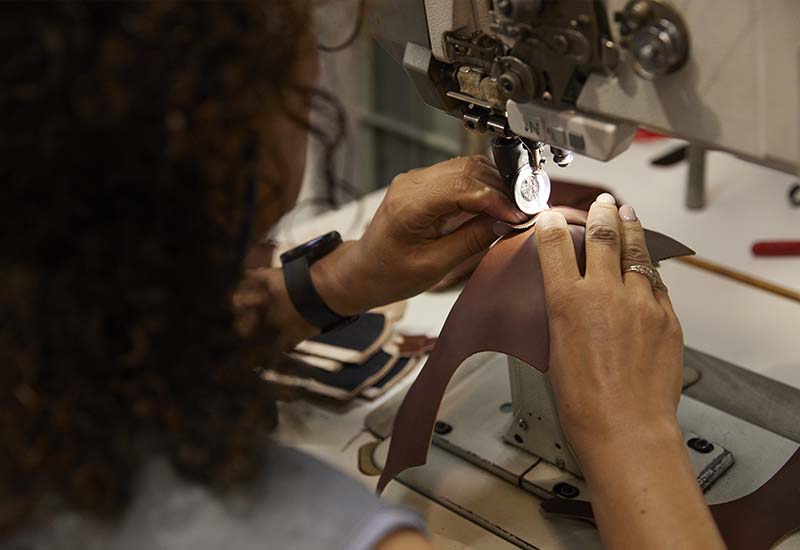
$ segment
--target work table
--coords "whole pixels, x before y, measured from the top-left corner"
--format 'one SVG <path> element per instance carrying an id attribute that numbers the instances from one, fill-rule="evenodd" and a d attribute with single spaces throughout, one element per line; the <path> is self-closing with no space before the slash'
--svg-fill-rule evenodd
<path id="1" fill-rule="evenodd" d="M 708 205 L 704 211 L 687 211 L 683 205 L 687 164 L 658 169 L 650 167 L 649 161 L 679 144 L 672 139 L 647 143 L 637 144 L 615 161 L 605 164 L 580 157 L 567 169 L 549 168 L 552 177 L 605 186 L 634 206 L 646 227 L 666 233 L 692 247 L 700 257 L 796 290 L 800 290 L 800 257 L 755 259 L 749 251 L 753 241 L 763 239 L 800 238 L 800 208 L 790 208 L 785 196 L 793 176 L 753 165 L 721 153 L 710 153 L 707 161 Z M 674 261 L 663 263 L 661 270 L 683 327 L 687 347 L 687 362 L 696 366 L 706 379 L 686 393 L 724 409 L 724 392 L 740 388 L 744 410 L 728 411 L 748 416 L 753 424 L 783 409 L 781 425 L 771 429 L 800 442 L 800 416 L 782 406 L 783 401 L 791 400 L 795 391 L 770 381 L 763 381 L 776 402 L 759 407 L 746 405 L 760 396 L 759 374 L 800 389 L 800 354 L 795 340 L 800 319 L 800 304 Z M 373 410 L 407 388 L 411 380 L 404 380 L 375 402 L 357 400 L 339 409 L 302 400 L 280 404 L 281 419 L 275 438 L 333 464 L 373 488 L 378 478 L 363 475 L 357 469 L 358 449 L 375 438 L 364 429 L 364 418 Z M 391 483 L 383 497 L 415 508 L 426 518 L 437 549 L 503 549 L 515 546 L 398 483 Z M 357 238 L 380 202 L 384 191 L 376 191 L 354 203 L 302 222 L 289 216 L 278 235 L 294 243 L 336 228 L 347 238 Z M 437 293 L 427 293 L 410 300 L 400 331 L 437 335 L 460 289 Z M 728 368 L 708 356 L 741 366 L 746 372 Z"/>

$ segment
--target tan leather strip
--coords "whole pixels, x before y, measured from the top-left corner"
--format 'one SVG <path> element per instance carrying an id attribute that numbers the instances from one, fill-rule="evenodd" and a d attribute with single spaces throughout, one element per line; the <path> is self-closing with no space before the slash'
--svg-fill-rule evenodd
<path id="1" fill-rule="evenodd" d="M 451 311 L 428 361 L 407 393 L 395 419 L 387 461 L 377 487 L 380 494 L 390 480 L 406 469 L 425 463 L 433 428 L 444 392 L 453 374 L 464 360 L 477 352 L 492 351 L 513 356 L 542 371 L 547 370 L 549 358 L 549 337 L 542 276 L 534 237 L 535 226 L 501 239 L 488 252 L 466 285 Z M 691 250 L 674 240 L 654 232 L 647 232 L 648 247 L 654 261 L 690 254 Z M 554 208 L 564 213 L 568 220 L 581 270 L 584 265 L 584 227 L 587 213 L 567 208 Z"/>

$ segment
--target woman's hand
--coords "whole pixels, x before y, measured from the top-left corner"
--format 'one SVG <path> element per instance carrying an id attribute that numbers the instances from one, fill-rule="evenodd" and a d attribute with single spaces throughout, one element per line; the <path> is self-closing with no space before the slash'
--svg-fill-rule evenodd
<path id="1" fill-rule="evenodd" d="M 318 290 L 331 308 L 343 315 L 355 313 L 380 305 L 407 298 L 429 289 L 464 260 L 486 249 L 497 237 L 492 227 L 497 220 L 513 223 L 525 221 L 528 217 L 513 206 L 498 171 L 485 156 L 473 156 L 454 159 L 399 175 L 395 178 L 366 232 L 359 241 L 345 243 L 333 253 L 314 264 L 311 273 Z"/>
<path id="2" fill-rule="evenodd" d="M 724 544 L 704 502 L 676 418 L 682 378 L 682 333 L 665 288 L 655 272 L 652 282 L 646 274 L 626 270 L 634 264 L 652 268 L 641 225 L 630 205 L 617 210 L 612 196 L 603 193 L 590 208 L 585 234 L 586 270 L 583 278 L 579 273 L 572 240 L 563 215 L 546 211 L 538 220 L 535 234 L 544 277 L 550 333 L 550 376 L 563 429 L 575 452 L 592 495 L 592 507 L 605 548 L 692 549 L 724 549 Z"/>
<path id="3" fill-rule="evenodd" d="M 636 264 L 652 268 L 642 227 L 630 206 L 624 206 L 618 212 L 611 195 L 602 194 L 590 209 L 585 230 L 586 269 L 583 277 L 579 274 L 571 237 L 563 216 L 549 212 L 541 214 L 536 229 L 537 246 L 544 276 L 550 331 L 550 377 L 556 393 L 562 425 L 571 443 L 579 451 L 601 438 L 615 437 L 618 433 L 630 435 L 645 431 L 674 429 L 682 379 L 682 331 L 660 278 L 654 286 L 644 274 L 624 270 Z"/>

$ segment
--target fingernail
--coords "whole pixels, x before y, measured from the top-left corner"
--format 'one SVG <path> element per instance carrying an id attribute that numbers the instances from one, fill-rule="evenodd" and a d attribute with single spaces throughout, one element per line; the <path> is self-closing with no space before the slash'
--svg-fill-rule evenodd
<path id="1" fill-rule="evenodd" d="M 493 225 L 493 231 L 496 236 L 500 237 L 504 236 L 512 231 L 513 229 L 508 223 L 500 221 L 496 221 Z"/>
<path id="2" fill-rule="evenodd" d="M 622 221 L 629 222 L 636 221 L 637 217 L 634 208 L 628 204 L 624 204 L 619 210 L 619 216 Z"/>
<path id="3" fill-rule="evenodd" d="M 539 227 L 544 227 L 553 226 L 558 223 L 558 215 L 554 212 L 548 210 L 539 214 L 536 220 L 536 225 Z"/>
<path id="4" fill-rule="evenodd" d="M 530 216 L 520 211 L 516 211 L 515 216 L 517 218 L 518 222 L 523 222 L 527 221 L 530 217 Z"/>
<path id="5" fill-rule="evenodd" d="M 610 194 L 608 193 L 602 193 L 596 198 L 596 202 L 611 204 L 616 204 L 615 198 Z"/>

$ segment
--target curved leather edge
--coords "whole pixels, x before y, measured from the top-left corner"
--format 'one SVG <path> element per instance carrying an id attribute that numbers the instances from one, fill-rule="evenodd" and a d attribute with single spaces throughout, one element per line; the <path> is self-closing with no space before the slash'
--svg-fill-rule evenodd
<path id="1" fill-rule="evenodd" d="M 475 353 L 491 351 L 512 355 L 542 371 L 546 371 L 549 361 L 549 337 L 542 276 L 538 256 L 535 252 L 534 226 L 502 238 L 488 252 L 470 279 L 450 312 L 429 359 L 408 391 L 396 415 L 388 457 L 376 489 L 380 495 L 390 480 L 407 468 L 422 465 L 426 462 L 434 425 L 445 390 L 453 374 L 464 360 Z M 654 262 L 693 253 L 689 248 L 661 233 L 646 231 L 647 244 Z M 568 219 L 581 271 L 585 264 L 583 257 L 585 213 L 571 208 L 558 208 Z"/>

